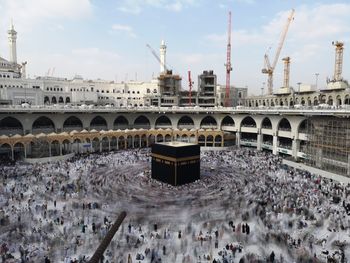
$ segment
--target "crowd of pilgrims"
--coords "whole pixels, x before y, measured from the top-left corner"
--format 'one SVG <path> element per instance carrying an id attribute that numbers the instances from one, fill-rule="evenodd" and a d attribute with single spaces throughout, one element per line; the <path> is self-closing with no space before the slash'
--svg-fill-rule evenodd
<path id="1" fill-rule="evenodd" d="M 59 262 L 70 263 L 87 262 L 121 211 L 126 210 L 128 215 L 105 252 L 101 262 L 116 263 L 127 262 L 214 262 L 218 263 L 243 262 L 347 262 L 350 258 L 350 186 L 345 184 L 282 165 L 281 158 L 268 153 L 245 148 L 231 148 L 226 150 L 201 152 L 201 179 L 191 184 L 175 187 L 157 182 L 150 177 L 151 158 L 149 149 L 133 149 L 121 151 L 77 156 L 69 160 L 40 164 L 13 163 L 0 165 L 0 262 L 34 262 L 38 263 Z"/>

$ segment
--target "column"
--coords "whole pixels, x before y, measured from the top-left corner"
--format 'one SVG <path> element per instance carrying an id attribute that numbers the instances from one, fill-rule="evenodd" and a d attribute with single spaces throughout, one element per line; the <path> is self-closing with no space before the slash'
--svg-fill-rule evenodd
<path id="1" fill-rule="evenodd" d="M 49 157 L 51 157 L 51 142 L 48 142 L 49 146 Z"/>
<path id="2" fill-rule="evenodd" d="M 277 155 L 278 140 L 278 137 L 275 135 L 273 135 L 273 154 Z"/>
<path id="3" fill-rule="evenodd" d="M 132 148 L 135 148 L 134 142 L 135 144 L 134 136 L 132 136 Z"/>
<path id="4" fill-rule="evenodd" d="M 257 135 L 257 150 L 262 150 L 262 134 L 260 133 L 260 129 Z"/>
<path id="5" fill-rule="evenodd" d="M 139 148 L 142 148 L 142 136 L 139 136 Z"/>
<path id="6" fill-rule="evenodd" d="M 24 143 L 24 158 L 27 158 L 27 145 L 28 144 Z"/>
<path id="7" fill-rule="evenodd" d="M 62 155 L 62 150 L 63 146 L 60 142 L 59 146 L 60 148 L 60 155 Z"/>
<path id="8" fill-rule="evenodd" d="M 117 146 L 117 150 L 119 150 L 119 137 L 116 137 L 117 143 L 116 148 Z"/>
<path id="9" fill-rule="evenodd" d="M 298 158 L 298 155 L 297 155 L 300 150 L 300 140 L 294 139 L 293 138 L 292 147 L 292 155 L 295 160 L 299 159 Z"/>
<path id="10" fill-rule="evenodd" d="M 316 149 L 316 167 L 322 169 L 322 160 L 323 158 L 322 149 Z"/>
<path id="11" fill-rule="evenodd" d="M 348 158 L 347 171 L 347 176 L 350 176 L 350 154 L 348 154 Z"/>
<path id="12" fill-rule="evenodd" d="M 241 133 L 240 132 L 236 132 L 236 144 L 239 148 L 240 146 Z"/>
<path id="13" fill-rule="evenodd" d="M 109 138 L 108 140 L 108 150 L 110 153 L 111 149 L 111 144 Z"/>
<path id="14" fill-rule="evenodd" d="M 14 148 L 15 147 L 11 146 L 11 159 L 14 160 Z"/>
<path id="15" fill-rule="evenodd" d="M 99 151 L 102 152 L 102 142 L 104 141 L 100 140 L 99 143 L 99 149 L 100 147 Z"/>

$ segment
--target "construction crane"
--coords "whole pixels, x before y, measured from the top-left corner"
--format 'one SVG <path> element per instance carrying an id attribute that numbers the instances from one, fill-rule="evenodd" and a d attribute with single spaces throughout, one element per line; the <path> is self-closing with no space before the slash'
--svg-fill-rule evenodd
<path id="1" fill-rule="evenodd" d="M 145 45 L 150 49 L 150 50 L 153 55 L 162 66 L 164 66 L 165 72 L 166 71 L 168 70 L 166 66 L 167 65 L 163 65 L 163 63 L 154 49 L 148 44 Z"/>
<path id="2" fill-rule="evenodd" d="M 343 54 L 344 47 L 344 43 L 342 42 L 341 42 L 335 41 L 337 42 L 332 42 L 332 45 L 336 47 L 335 60 L 334 76 L 333 79 L 335 82 L 344 80 L 342 78 Z"/>
<path id="3" fill-rule="evenodd" d="M 281 35 L 281 37 L 278 45 L 273 63 L 271 64 L 268 56 L 265 52 L 264 59 L 264 68 L 262 69 L 262 73 L 268 75 L 267 85 L 268 89 L 268 95 L 272 95 L 273 91 L 273 74 L 283 46 L 291 21 L 295 18 L 293 18 L 295 11 L 296 10 L 292 9 L 286 23 Z"/>
<path id="4" fill-rule="evenodd" d="M 227 55 L 225 67 L 226 67 L 226 85 L 225 102 L 225 106 L 228 107 L 229 105 L 230 84 L 230 72 L 232 71 L 231 60 L 231 10 L 228 15 L 228 34 L 227 51 Z"/>
<path id="5" fill-rule="evenodd" d="M 283 87 L 289 89 L 290 72 L 290 57 L 286 57 L 281 60 L 284 62 L 284 82 Z"/>
<path id="6" fill-rule="evenodd" d="M 191 106 L 192 102 L 192 86 L 194 82 L 192 81 L 191 76 L 191 71 L 188 71 L 188 75 L 189 89 L 189 106 Z"/>

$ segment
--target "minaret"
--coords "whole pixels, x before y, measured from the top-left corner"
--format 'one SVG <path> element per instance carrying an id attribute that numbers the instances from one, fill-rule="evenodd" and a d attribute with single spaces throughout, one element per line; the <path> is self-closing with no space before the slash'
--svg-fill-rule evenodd
<path id="1" fill-rule="evenodd" d="M 11 23 L 11 27 L 8 31 L 8 35 L 9 47 L 10 54 L 9 61 L 13 63 L 17 63 L 17 56 L 16 43 L 17 33 L 14 29 L 13 23 Z"/>
<path id="2" fill-rule="evenodd" d="M 164 73 L 166 70 L 166 66 L 165 68 L 166 62 L 166 46 L 164 40 L 161 41 L 160 50 L 160 73 Z"/>

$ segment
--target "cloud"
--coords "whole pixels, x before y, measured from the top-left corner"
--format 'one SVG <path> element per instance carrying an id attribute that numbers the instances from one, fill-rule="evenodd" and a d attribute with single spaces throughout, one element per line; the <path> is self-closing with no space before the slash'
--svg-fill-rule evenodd
<path id="1" fill-rule="evenodd" d="M 125 33 L 129 36 L 133 38 L 136 38 L 136 34 L 134 32 L 132 27 L 127 25 L 117 24 L 113 24 L 112 26 L 112 30 L 118 32 Z"/>
<path id="2" fill-rule="evenodd" d="M 177 12 L 181 11 L 184 7 L 192 6 L 196 4 L 198 0 L 123 0 L 121 4 L 118 6 L 118 10 L 125 13 L 134 14 L 138 14 L 142 12 L 144 8 L 149 7 L 161 9 L 165 9 L 170 11 Z"/>
<path id="3" fill-rule="evenodd" d="M 24 32 L 29 32 L 31 28 L 38 25 L 48 24 L 48 21 L 63 19 L 75 20 L 84 18 L 90 16 L 94 10 L 90 0 L 49 0 L 51 1 L 43 0 L 15 0 L 17 1 L 9 0 L 0 0 L 2 14 L 0 17 L 0 24 L 2 25 L 9 26 L 12 17 L 17 28 Z"/>

